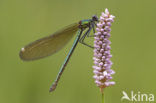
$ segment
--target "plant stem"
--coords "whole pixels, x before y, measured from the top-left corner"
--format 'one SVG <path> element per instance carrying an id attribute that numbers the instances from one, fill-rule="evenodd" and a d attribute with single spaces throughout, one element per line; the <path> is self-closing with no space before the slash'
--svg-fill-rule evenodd
<path id="1" fill-rule="evenodd" d="M 102 103 L 104 103 L 104 93 L 102 93 Z"/>
<path id="2" fill-rule="evenodd" d="M 103 88 L 100 90 L 102 94 L 102 103 L 104 103 L 104 92 Z"/>

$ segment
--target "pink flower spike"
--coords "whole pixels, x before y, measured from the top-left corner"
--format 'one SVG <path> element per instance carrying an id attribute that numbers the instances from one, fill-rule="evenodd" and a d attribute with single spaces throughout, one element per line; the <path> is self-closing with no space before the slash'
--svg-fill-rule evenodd
<path id="1" fill-rule="evenodd" d="M 112 63 L 110 59 L 112 56 L 110 51 L 111 49 L 111 45 L 110 47 L 111 41 L 110 43 L 109 37 L 112 35 L 110 35 L 112 22 L 114 22 L 114 20 L 115 16 L 111 15 L 110 14 L 107 8 L 104 13 L 103 11 L 100 17 L 98 24 L 97 22 L 97 27 L 96 29 L 97 33 L 95 33 L 94 46 L 94 54 L 93 61 L 94 59 L 94 64 L 93 68 L 94 68 L 93 74 L 94 72 L 94 77 L 96 85 L 100 88 L 101 91 L 102 89 L 110 86 L 115 84 L 115 82 L 111 81 L 113 77 L 111 76 L 115 73 L 111 68 Z"/>

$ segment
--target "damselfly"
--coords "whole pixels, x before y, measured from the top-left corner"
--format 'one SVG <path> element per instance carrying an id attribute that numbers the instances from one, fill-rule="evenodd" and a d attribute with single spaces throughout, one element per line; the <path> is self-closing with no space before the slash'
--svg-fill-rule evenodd
<path id="1" fill-rule="evenodd" d="M 84 42 L 84 40 L 86 36 L 88 37 L 90 36 L 90 32 L 92 29 L 95 34 L 95 30 L 94 28 L 96 25 L 96 23 L 98 20 L 97 16 L 93 16 L 92 19 L 90 19 L 82 20 L 77 23 L 72 24 L 68 26 L 63 29 L 56 32 L 51 35 L 40 39 L 29 44 L 22 48 L 19 54 L 21 59 L 25 61 L 27 61 L 36 60 L 41 58 L 46 57 L 53 54 L 58 51 L 66 45 L 64 44 L 68 44 L 67 43 L 73 36 L 77 31 L 77 35 L 72 47 L 69 52 L 64 62 L 61 67 L 57 77 L 55 81 L 52 85 L 49 91 L 54 91 L 63 72 L 65 68 L 65 67 L 69 60 L 75 48 L 78 43 L 79 42 L 83 44 L 92 48 L 93 47 L 89 45 Z"/>

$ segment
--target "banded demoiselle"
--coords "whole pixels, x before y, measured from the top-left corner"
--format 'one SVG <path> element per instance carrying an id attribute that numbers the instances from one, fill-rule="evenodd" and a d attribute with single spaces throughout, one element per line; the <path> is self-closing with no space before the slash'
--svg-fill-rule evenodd
<path id="1" fill-rule="evenodd" d="M 25 61 L 37 60 L 38 59 L 46 57 L 55 53 L 65 46 L 67 43 L 73 36 L 77 31 L 77 35 L 72 47 L 69 52 L 64 62 L 61 67 L 56 79 L 50 88 L 50 92 L 55 90 L 59 80 L 60 80 L 60 78 L 74 50 L 78 43 L 79 42 L 87 46 L 91 47 L 93 47 L 89 45 L 85 43 L 84 44 L 84 40 L 86 36 L 88 37 L 90 36 L 90 32 L 93 28 L 93 32 L 95 32 L 94 26 L 95 28 L 96 24 L 96 23 L 98 20 L 97 16 L 93 16 L 92 19 L 90 19 L 82 20 L 77 23 L 72 24 L 59 31 L 56 32 L 49 36 L 42 38 L 31 43 L 22 48 L 19 54 L 21 59 Z"/>

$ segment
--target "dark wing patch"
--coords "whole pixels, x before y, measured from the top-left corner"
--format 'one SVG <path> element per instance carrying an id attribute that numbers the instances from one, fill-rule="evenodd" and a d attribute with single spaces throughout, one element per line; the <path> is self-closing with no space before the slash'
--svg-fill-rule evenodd
<path id="1" fill-rule="evenodd" d="M 64 47 L 77 31 L 78 29 L 78 23 L 73 23 L 75 24 L 70 25 L 63 29 L 51 35 L 40 39 L 29 44 L 22 48 L 19 55 L 22 60 L 26 60 L 26 61 L 39 59 L 53 54 L 59 50 Z"/>

